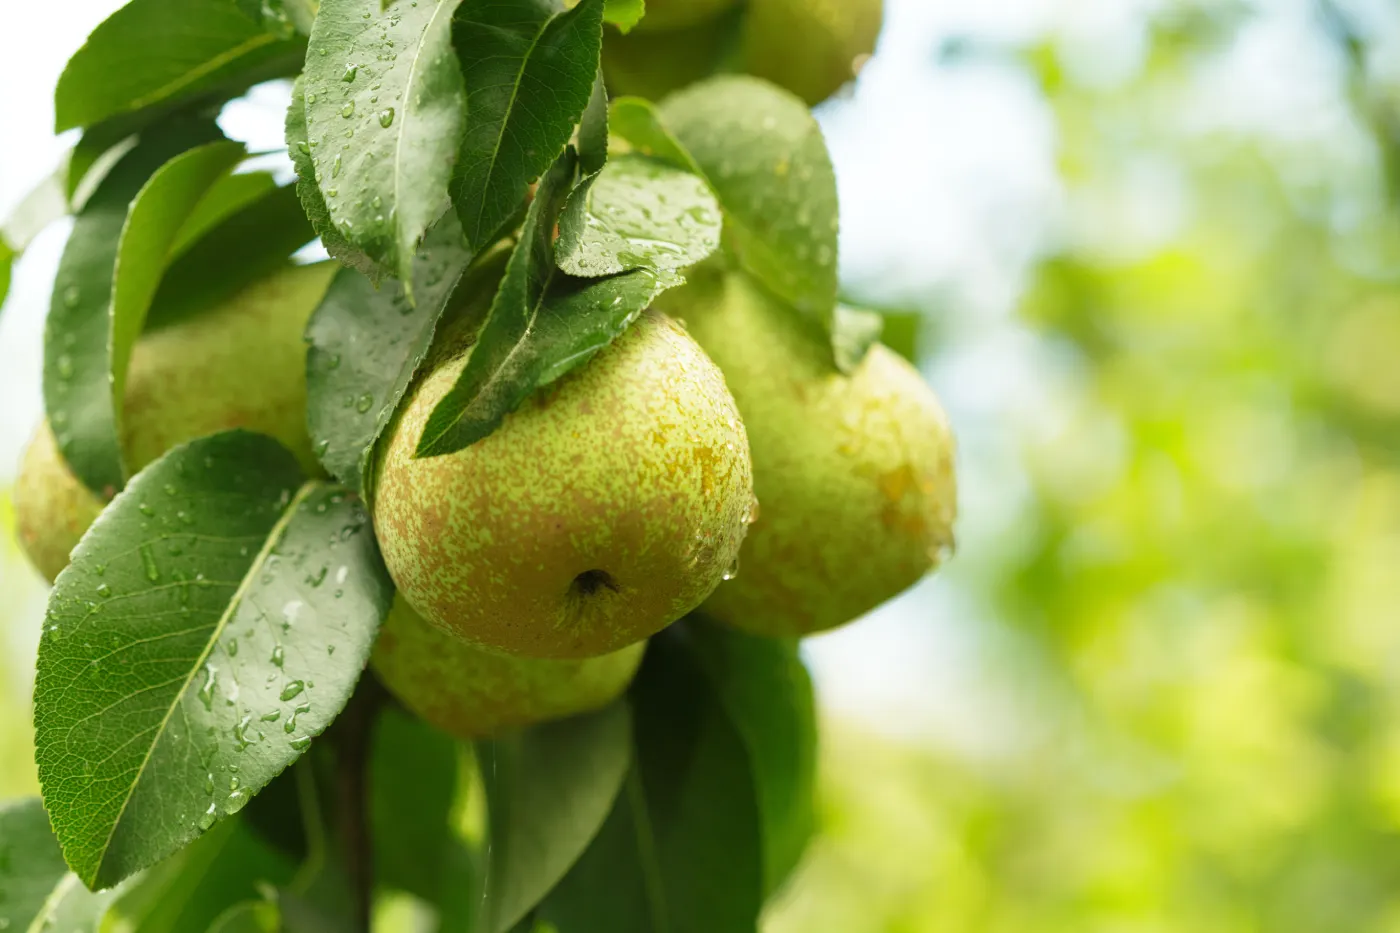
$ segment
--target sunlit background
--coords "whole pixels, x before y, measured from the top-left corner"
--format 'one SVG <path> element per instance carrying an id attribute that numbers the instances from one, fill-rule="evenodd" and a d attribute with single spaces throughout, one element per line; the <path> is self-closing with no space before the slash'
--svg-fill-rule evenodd
<path id="1" fill-rule="evenodd" d="M 919 318 L 916 353 L 958 426 L 963 494 L 959 554 L 946 570 L 856 626 L 809 643 L 825 713 L 823 835 L 769 922 L 769 933 L 1075 933 L 1400 931 L 1400 201 L 1400 7 L 1389 0 L 887 0 L 887 31 L 855 90 L 821 110 L 841 181 L 843 274 L 849 301 Z M 67 56 L 116 1 L 7 6 L 0 86 L 9 89 L 0 146 L 0 214 L 59 159 L 48 94 Z M 42 318 L 65 229 L 54 227 L 24 256 L 0 324 L 0 490 L 38 416 Z M 33 791 L 27 699 L 44 589 L 7 538 L 0 546 L 0 797 Z M 267 87 L 225 112 L 225 130 L 261 149 L 276 146 L 285 91 Z M 0 524 L 12 519 L 0 491 Z"/>

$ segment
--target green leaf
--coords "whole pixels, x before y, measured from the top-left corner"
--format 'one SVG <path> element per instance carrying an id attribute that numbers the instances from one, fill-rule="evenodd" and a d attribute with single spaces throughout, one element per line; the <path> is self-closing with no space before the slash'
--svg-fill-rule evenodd
<path id="1" fill-rule="evenodd" d="M 77 219 L 58 269 L 45 340 L 44 389 L 46 407 L 61 450 L 74 473 L 91 489 L 107 497 L 122 486 L 126 476 L 121 449 L 121 426 L 126 374 L 132 347 L 143 328 L 146 315 L 181 229 L 211 185 L 245 156 L 242 145 L 224 141 L 206 144 L 181 153 L 156 169 L 132 199 L 128 193 L 136 180 L 146 174 L 147 149 L 139 146 L 118 166 Z"/>
<path id="2" fill-rule="evenodd" d="M 609 123 L 612 132 L 631 144 L 636 151 L 644 155 L 663 160 L 675 167 L 703 177 L 704 173 L 698 164 L 662 123 L 660 114 L 650 101 L 639 97 L 619 97 L 610 103 Z"/>
<path id="3" fill-rule="evenodd" d="M 609 136 L 608 131 L 608 97 L 601 70 L 595 77 L 594 84 L 588 103 L 580 120 L 578 131 L 578 150 L 580 171 L 587 177 L 594 177 L 602 170 L 608 159 Z"/>
<path id="4" fill-rule="evenodd" d="M 303 53 L 302 43 L 280 39 L 247 18 L 228 0 L 131 0 L 98 26 L 68 62 L 55 90 L 55 131 L 92 126 L 115 117 L 140 113 L 142 125 L 175 105 L 192 100 L 226 100 L 254 84 L 274 77 L 295 74 Z M 140 127 L 127 123 L 123 136 Z"/>
<path id="5" fill-rule="evenodd" d="M 249 172 L 223 175 L 212 184 L 187 218 L 170 250 L 171 258 L 178 258 L 216 226 L 276 188 L 276 182 L 269 172 Z"/>
<path id="6" fill-rule="evenodd" d="M 478 743 L 478 753 L 487 794 L 491 828 L 486 882 L 482 910 L 483 933 L 505 933 L 529 914 L 577 861 L 599 831 L 617 799 L 631 761 L 631 721 L 626 704 L 618 703 L 598 713 L 536 727 L 509 737 Z"/>
<path id="7" fill-rule="evenodd" d="M 556 247 L 559 268 L 574 276 L 598 277 L 644 267 L 661 272 L 680 270 L 706 259 L 719 245 L 723 216 L 704 179 L 670 166 L 662 161 L 635 154 L 611 160 L 584 191 L 584 196 L 572 195 L 561 216 Z"/>
<path id="8" fill-rule="evenodd" d="M 318 457 L 332 475 L 361 492 L 371 491 L 373 450 L 432 343 L 437 323 L 472 257 L 462 244 L 460 225 L 449 211 L 423 244 L 414 273 L 418 301 L 411 304 L 400 282 L 376 288 L 366 277 L 347 269 L 336 276 L 308 326 L 308 424 Z"/>
<path id="9" fill-rule="evenodd" d="M 189 847 L 128 883 L 103 920 L 101 933 L 180 933 L 207 929 L 225 911 L 239 902 L 256 897 L 260 885 L 283 885 L 292 879 L 297 866 L 258 838 L 241 820 L 228 820 L 216 826 Z"/>
<path id="10" fill-rule="evenodd" d="M 448 184 L 462 130 L 466 97 L 461 70 L 452 46 L 452 17 L 461 0 L 425 0 L 381 6 L 381 0 L 324 0 L 312 31 L 304 75 L 309 138 L 320 143 L 311 156 L 333 222 L 348 241 L 390 269 L 411 286 L 415 253 L 422 236 L 448 206 Z"/>
<path id="11" fill-rule="evenodd" d="M 560 13 L 554 0 L 475 0 L 460 11 L 453 39 L 464 70 L 468 104 L 467 118 L 452 184 L 452 196 L 469 244 L 480 250 L 515 211 L 529 184 L 548 169 L 564 149 L 589 100 L 599 68 L 601 44 L 603 0 L 584 0 L 571 10 Z"/>
<path id="12" fill-rule="evenodd" d="M 834 171 L 821 129 L 801 99 L 764 81 L 744 76 L 723 76 L 702 82 L 667 98 L 660 107 L 661 120 L 707 177 L 725 213 L 727 237 L 741 265 L 797 310 L 822 327 L 823 333 L 832 333 L 838 281 L 837 256 L 838 206 Z"/>
<path id="13" fill-rule="evenodd" d="M 12 255 L 18 255 L 26 249 L 32 240 L 50 224 L 68 213 L 69 205 L 65 187 L 70 156 L 65 156 L 56 170 L 46 177 L 27 194 L 13 209 L 0 227 L 0 244 L 8 244 L 12 251 Z"/>
<path id="14" fill-rule="evenodd" d="M 73 210 L 80 210 L 108 173 L 139 141 L 135 131 L 138 122 L 132 116 L 120 117 L 84 131 L 69 156 L 64 190 Z"/>
<path id="15" fill-rule="evenodd" d="M 13 264 L 17 254 L 4 240 L 0 238 L 0 307 L 3 307 L 3 303 L 7 295 L 11 281 Z"/>
<path id="16" fill-rule="evenodd" d="M 838 368 L 842 373 L 849 374 L 857 368 L 872 346 L 880 341 L 885 325 L 884 317 L 876 312 L 837 305 L 833 322 L 832 341 L 835 360 Z"/>
<path id="17" fill-rule="evenodd" d="M 36 760 L 45 800 L 69 865 L 89 886 L 107 886 L 183 847 L 227 814 L 233 813 L 295 759 L 340 712 L 363 668 L 392 593 L 361 503 L 328 483 L 303 481 L 293 456 L 267 437 L 234 430 L 177 447 L 139 474 L 84 536 L 54 587 L 39 651 L 35 691 Z"/>
<path id="18" fill-rule="evenodd" d="M 604 11 L 604 20 L 618 27 L 623 34 L 629 33 L 641 19 L 645 12 L 645 5 L 644 0 L 606 0 Z"/>
<path id="19" fill-rule="evenodd" d="M 270 32 L 285 37 L 297 32 L 309 35 L 313 26 L 319 4 L 317 0 L 236 0 L 239 10 Z"/>
<path id="20" fill-rule="evenodd" d="M 320 189 L 313 157 L 321 142 L 312 142 L 308 134 L 304 84 L 304 78 L 299 76 L 294 85 L 285 125 L 285 136 L 289 154 L 298 175 L 296 189 L 306 215 L 329 255 L 348 267 L 359 271 L 376 283 L 388 273 L 383 267 L 362 250 L 350 243 L 332 221 L 329 209 Z"/>
<path id="21" fill-rule="evenodd" d="M 681 631 L 744 743 L 755 780 L 763 823 L 766 889 L 769 894 L 778 888 L 797 864 L 815 828 L 814 800 L 816 771 L 817 733 L 815 701 L 810 677 L 799 656 L 796 643 L 754 636 L 721 626 L 691 622 Z"/>
<path id="22" fill-rule="evenodd" d="M 577 160 L 570 149 L 540 184 L 486 321 L 455 385 L 441 400 L 428 419 L 417 449 L 417 456 L 434 456 L 460 450 L 488 435 L 535 390 L 559 378 L 586 361 L 622 333 L 662 290 L 681 281 L 676 275 L 661 276 L 646 269 L 602 279 L 572 278 L 556 269 L 551 235 Z"/>
<path id="23" fill-rule="evenodd" d="M 673 628 L 653 639 L 631 695 L 635 723 L 636 763 L 616 806 L 593 844 L 544 902 L 539 915 L 563 933 L 659 933 L 754 933 L 763 899 L 764 877 L 761 819 L 754 781 L 741 735 L 685 641 Z"/>
<path id="24" fill-rule="evenodd" d="M 208 929 L 208 933 L 282 933 L 282 922 L 280 912 L 276 904 L 268 901 L 248 901 L 230 908 L 218 917 Z"/>
<path id="25" fill-rule="evenodd" d="M 397 707 L 387 707 L 381 714 L 373 728 L 369 780 L 370 837 L 374 847 L 374 876 L 377 885 L 405 891 L 432 903 L 439 897 L 445 884 L 456 881 L 447 877 L 449 850 L 455 843 L 451 828 L 451 814 L 458 786 L 458 742 Z"/>
<path id="26" fill-rule="evenodd" d="M 50 829 L 48 817 L 38 797 L 0 802 L 0 929 L 25 931 L 69 873 L 57 843 Z"/>
<path id="27" fill-rule="evenodd" d="M 316 237 L 302 208 L 294 185 L 269 189 L 264 195 L 228 216 L 206 232 L 170 264 L 153 299 L 146 320 L 146 331 L 169 325 L 219 305 L 249 283 L 262 278 L 281 267 L 292 253 Z"/>

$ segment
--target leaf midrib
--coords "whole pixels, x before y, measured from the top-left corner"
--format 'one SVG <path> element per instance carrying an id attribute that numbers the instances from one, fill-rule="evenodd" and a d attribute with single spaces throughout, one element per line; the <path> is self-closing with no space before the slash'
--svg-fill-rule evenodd
<path id="1" fill-rule="evenodd" d="M 156 748 L 199 671 L 204 665 L 232 617 L 236 614 L 263 565 L 295 516 L 298 507 L 317 486 L 317 482 L 313 480 L 303 483 L 286 507 L 283 514 L 268 532 L 266 540 L 250 564 L 241 584 L 230 599 L 228 608 L 222 613 L 212 632 L 207 645 L 193 665 L 181 688 L 154 731 L 155 735 L 135 773 L 101 848 L 101 855 L 96 864 L 91 878 L 82 878 L 89 886 L 95 885 L 110 851 L 113 838 L 136 789 L 141 783 Z"/>

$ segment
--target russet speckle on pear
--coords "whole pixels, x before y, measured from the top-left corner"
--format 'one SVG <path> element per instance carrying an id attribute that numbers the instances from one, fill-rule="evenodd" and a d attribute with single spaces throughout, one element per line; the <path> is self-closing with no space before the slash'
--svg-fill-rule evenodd
<path id="1" fill-rule="evenodd" d="M 483 650 L 428 624 L 398 595 L 382 629 L 370 663 L 383 684 L 410 710 L 437 728 L 464 740 L 487 737 L 505 730 L 585 713 L 604 707 L 626 691 L 643 657 L 645 641 L 599 657 L 574 660 L 531 659 Z"/>
<path id="2" fill-rule="evenodd" d="M 567 659 L 604 655 L 645 639 L 695 608 L 713 591 L 737 558 L 754 498 L 748 443 L 737 409 L 720 372 L 678 323 L 649 310 L 620 338 L 579 369 L 531 396 L 488 437 L 453 454 L 413 459 L 430 412 L 456 382 L 470 349 L 448 357 L 419 380 L 380 445 L 373 509 L 375 526 L 387 567 L 406 600 L 430 623 L 482 647 L 528 657 Z"/>
<path id="3" fill-rule="evenodd" d="M 238 427 L 269 434 L 287 446 L 312 475 L 321 475 L 305 425 L 306 390 L 304 328 L 338 267 L 331 262 L 285 269 L 253 283 L 217 307 L 143 335 L 133 348 L 124 399 L 122 448 L 129 468 L 135 473 L 176 445 L 213 433 Z M 36 568 L 51 582 L 67 564 L 70 552 L 102 508 L 102 501 L 74 476 L 61 456 L 48 422 L 41 424 L 25 453 L 13 492 L 20 543 Z"/>
<path id="4" fill-rule="evenodd" d="M 762 507 L 743 546 L 738 577 L 722 585 L 701 608 L 702 613 L 737 628 L 768 636 L 803 636 L 852 621 L 915 583 L 951 549 L 956 503 L 953 437 L 938 399 L 911 365 L 878 343 L 850 376 L 839 373 L 832 364 L 830 348 L 799 317 L 743 273 L 694 269 L 691 284 L 664 295 L 658 306 L 689 324 L 689 331 L 723 371 L 744 419 L 751 445 L 756 496 Z"/>

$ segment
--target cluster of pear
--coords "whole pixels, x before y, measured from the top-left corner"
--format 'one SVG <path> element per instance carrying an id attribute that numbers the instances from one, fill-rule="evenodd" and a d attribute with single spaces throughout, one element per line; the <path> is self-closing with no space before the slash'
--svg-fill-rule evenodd
<path id="1" fill-rule="evenodd" d="M 672 292 L 588 364 L 532 397 L 487 438 L 453 455 L 413 458 L 428 414 L 454 383 L 472 347 L 449 322 L 380 445 L 373 508 L 375 529 L 399 593 L 371 662 L 390 690 L 423 718 L 463 737 L 599 708 L 627 688 L 648 637 L 690 612 L 765 636 L 798 637 L 844 624 L 906 588 L 936 564 L 949 541 L 955 503 L 952 436 L 938 402 L 911 365 L 878 344 L 851 375 L 831 366 L 828 347 L 794 313 L 742 272 L 709 265 L 692 270 L 689 284 Z M 251 286 L 216 309 L 143 336 L 134 350 L 124 409 L 124 453 L 135 470 L 176 444 L 219 430 L 242 427 L 276 436 L 318 473 L 304 425 L 306 390 L 303 327 L 327 286 L 333 268 L 323 265 L 289 268 Z M 103 505 L 68 471 L 47 425 L 41 426 L 25 457 L 14 495 L 21 542 L 39 570 L 52 579 Z"/>
<path id="2" fill-rule="evenodd" d="M 873 51 L 882 24 L 884 0 L 647 0 L 645 16 L 628 35 L 610 29 L 605 40 L 603 63 L 609 88 L 616 94 L 632 94 L 656 99 L 716 72 L 751 73 L 788 89 L 812 105 L 822 102 L 851 80 Z"/>

